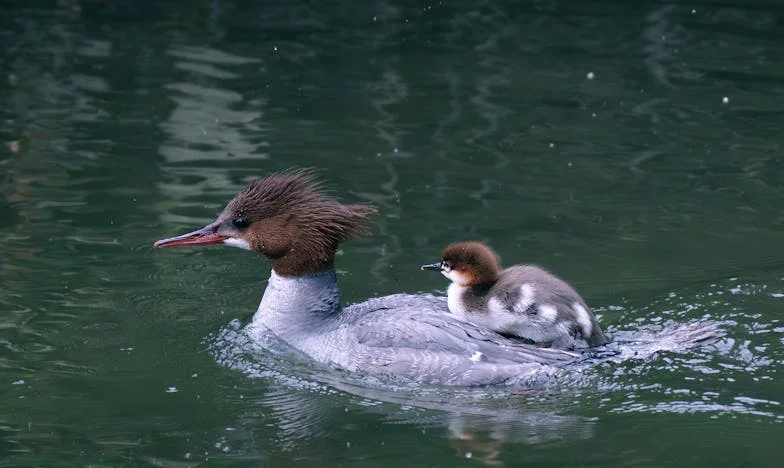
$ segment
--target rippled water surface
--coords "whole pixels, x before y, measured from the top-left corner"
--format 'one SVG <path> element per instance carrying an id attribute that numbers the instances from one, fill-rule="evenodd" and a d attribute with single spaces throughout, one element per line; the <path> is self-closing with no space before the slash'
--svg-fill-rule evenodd
<path id="1" fill-rule="evenodd" d="M 35 4 L 11 0 L 0 9 L 0 465 L 343 466 L 780 466 L 784 448 L 784 313 L 784 163 L 781 130 L 784 125 L 784 10 L 775 2 L 509 2 L 251 2 L 231 1 L 161 2 L 62 0 Z M 542 389 L 453 389 L 395 386 L 323 369 L 305 359 L 247 339 L 243 330 L 257 304 L 270 268 L 263 258 L 234 248 L 152 251 L 152 241 L 208 223 L 248 179 L 293 166 L 316 166 L 342 200 L 372 202 L 381 210 L 371 236 L 343 245 L 337 260 L 345 303 L 397 292 L 444 292 L 445 279 L 418 271 L 419 265 L 435 261 L 446 243 L 464 239 L 487 240 L 507 263 L 541 263 L 572 282 L 596 311 L 609 336 L 618 341 L 680 323 L 714 321 L 726 331 L 726 338 L 687 353 L 603 362 Z"/>

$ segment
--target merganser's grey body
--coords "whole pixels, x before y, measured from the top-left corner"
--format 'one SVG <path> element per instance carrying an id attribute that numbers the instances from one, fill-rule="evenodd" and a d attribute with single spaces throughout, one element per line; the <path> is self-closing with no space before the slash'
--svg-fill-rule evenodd
<path id="1" fill-rule="evenodd" d="M 545 349 L 514 343 L 491 331 L 456 319 L 447 312 L 446 298 L 429 295 L 398 294 L 373 299 L 340 309 L 338 284 L 333 267 L 310 274 L 296 277 L 282 277 L 273 271 L 259 307 L 252 320 L 252 327 L 264 327 L 294 348 L 316 360 L 350 371 L 389 376 L 422 382 L 450 385 L 482 385 L 514 381 L 522 383 L 577 359 L 579 354 L 553 349 Z"/>

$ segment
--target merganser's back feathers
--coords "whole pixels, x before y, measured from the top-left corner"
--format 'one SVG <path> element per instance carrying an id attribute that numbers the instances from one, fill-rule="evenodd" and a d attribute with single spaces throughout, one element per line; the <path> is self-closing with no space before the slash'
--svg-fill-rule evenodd
<path id="1" fill-rule="evenodd" d="M 397 294 L 367 301 L 354 307 L 352 311 L 358 318 L 356 323 L 358 327 L 357 335 L 360 343 L 381 348 L 392 348 L 406 342 L 406 349 L 425 349 L 433 351 L 461 354 L 468 350 L 473 351 L 472 356 L 475 362 L 491 360 L 498 363 L 511 364 L 518 363 L 522 360 L 544 364 L 573 361 L 577 353 L 520 345 L 484 328 L 455 321 L 445 314 L 428 314 L 420 317 L 416 308 L 426 306 L 430 309 L 438 310 L 445 306 L 443 299 L 434 296 Z M 393 317 L 384 312 L 392 309 L 387 304 L 394 304 L 396 310 L 402 305 L 408 305 L 403 312 Z M 380 329 L 377 323 L 383 319 L 387 326 Z M 475 352 L 480 352 L 482 356 L 474 356 Z M 420 327 L 427 323 L 427 328 Z"/>
<path id="2" fill-rule="evenodd" d="M 412 295 L 398 294 L 368 301 L 349 308 L 351 314 L 357 317 L 355 324 L 358 343 L 375 351 L 375 355 L 369 364 L 377 367 L 377 373 L 400 376 L 416 373 L 421 382 L 455 385 L 479 385 L 509 381 L 530 382 L 534 374 L 575 362 L 578 354 L 564 351 L 517 344 L 495 333 L 474 325 L 456 321 L 445 312 L 445 299 L 427 295 Z"/>
<path id="3" fill-rule="evenodd" d="M 230 202 L 214 222 L 196 231 L 156 242 L 156 248 L 223 244 L 261 252 L 272 262 L 272 272 L 260 304 L 248 328 L 269 330 L 286 343 L 317 361 L 347 370 L 437 384 L 458 385 L 482 385 L 516 380 L 524 383 L 536 373 L 547 374 L 578 358 L 577 354 L 554 349 L 543 349 L 513 343 L 490 331 L 458 319 L 448 313 L 444 299 L 426 295 L 396 295 L 379 298 L 344 308 L 340 308 L 340 296 L 333 263 L 338 243 L 364 232 L 368 216 L 377 211 L 369 205 L 345 205 L 327 195 L 310 170 L 299 170 L 277 174 L 252 182 Z"/>

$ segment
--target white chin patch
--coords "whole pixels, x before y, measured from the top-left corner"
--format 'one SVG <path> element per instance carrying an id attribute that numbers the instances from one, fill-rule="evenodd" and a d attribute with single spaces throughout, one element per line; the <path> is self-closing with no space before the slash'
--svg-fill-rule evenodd
<path id="1" fill-rule="evenodd" d="M 224 240 L 223 243 L 225 245 L 236 247 L 247 250 L 252 250 L 251 246 L 244 240 L 236 238 L 231 238 L 231 237 Z"/>
<path id="2" fill-rule="evenodd" d="M 461 286 L 467 286 L 470 282 L 470 278 L 466 275 L 462 274 L 458 271 L 454 270 L 445 271 L 445 270 L 441 272 L 453 282 Z"/>

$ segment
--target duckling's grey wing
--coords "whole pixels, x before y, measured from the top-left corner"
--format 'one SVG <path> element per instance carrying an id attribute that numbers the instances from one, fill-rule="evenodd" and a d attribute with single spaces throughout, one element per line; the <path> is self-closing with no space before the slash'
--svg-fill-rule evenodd
<path id="1" fill-rule="evenodd" d="M 505 269 L 494 288 L 500 291 L 508 291 L 509 301 L 518 300 L 514 303 L 508 301 L 507 306 L 512 311 L 519 314 L 529 314 L 533 322 L 543 321 L 540 326 L 554 330 L 561 330 L 565 333 L 583 339 L 588 346 L 597 346 L 605 344 L 606 340 L 597 319 L 578 292 L 567 283 L 548 271 L 534 265 L 517 265 Z M 572 343 L 572 339 L 564 335 L 563 339 L 556 339 L 553 345 Z M 549 326 L 545 323 L 548 316 L 553 319 Z M 512 296 L 517 292 L 518 297 Z"/>

